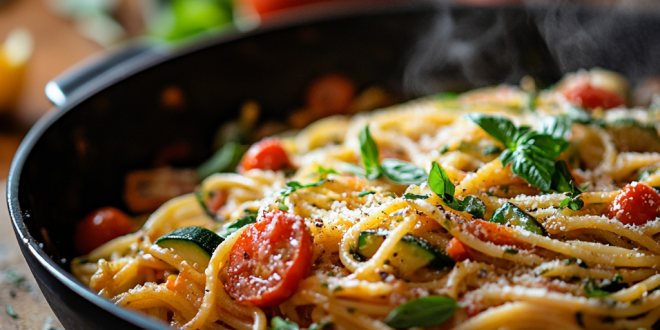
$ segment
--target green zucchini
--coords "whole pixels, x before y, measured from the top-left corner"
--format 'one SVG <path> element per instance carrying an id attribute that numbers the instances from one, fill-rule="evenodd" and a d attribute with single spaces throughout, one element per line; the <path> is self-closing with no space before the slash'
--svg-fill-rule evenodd
<path id="1" fill-rule="evenodd" d="M 547 232 L 541 224 L 536 219 L 519 208 L 515 205 L 509 202 L 508 202 L 495 211 L 490 221 L 504 225 L 509 224 L 521 227 L 533 233 L 545 236 L 549 236 Z"/>
<path id="2" fill-rule="evenodd" d="M 412 274 L 417 270 L 424 267 L 437 270 L 441 270 L 454 265 L 454 261 L 445 254 L 433 246 L 427 241 L 421 238 L 410 235 L 405 235 L 400 242 L 396 245 L 392 254 L 388 259 L 390 265 L 395 268 L 400 276 L 406 277 Z M 358 241 L 358 245 L 357 254 L 366 260 L 374 255 L 387 237 L 387 231 L 366 230 L 360 233 Z"/>
<path id="3" fill-rule="evenodd" d="M 163 248 L 171 248 L 174 252 L 185 260 L 190 264 L 194 266 L 195 264 L 204 270 L 208 265 L 211 257 L 215 249 L 225 240 L 212 231 L 206 228 L 193 226 L 189 227 L 179 228 L 168 234 L 164 235 L 155 241 L 155 244 Z"/>

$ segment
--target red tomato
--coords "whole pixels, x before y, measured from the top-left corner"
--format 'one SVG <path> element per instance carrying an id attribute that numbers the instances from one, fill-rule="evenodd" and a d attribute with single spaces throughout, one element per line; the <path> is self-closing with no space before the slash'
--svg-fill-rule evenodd
<path id="1" fill-rule="evenodd" d="M 211 192 L 209 199 L 206 204 L 207 207 L 209 211 L 213 213 L 217 213 L 218 210 L 226 204 L 228 196 L 226 191 L 222 189 L 218 189 Z"/>
<path id="2" fill-rule="evenodd" d="M 230 253 L 226 288 L 231 295 L 240 302 L 263 307 L 275 306 L 287 299 L 294 291 L 300 281 L 309 273 L 312 261 L 313 245 L 313 238 L 302 218 L 294 214 L 278 210 L 265 214 L 263 219 L 250 226 L 243 232 L 234 245 Z"/>
<path id="3" fill-rule="evenodd" d="M 271 170 L 276 171 L 288 167 L 290 163 L 288 156 L 281 144 L 280 140 L 276 138 L 269 138 L 252 145 L 243 157 L 240 164 L 237 169 L 238 173 L 243 173 L 249 170 L 254 169 Z"/>
<path id="4" fill-rule="evenodd" d="M 447 253 L 454 261 L 459 262 L 463 261 L 467 259 L 470 259 L 471 255 L 468 247 L 466 247 L 458 238 L 454 237 L 448 242 L 447 248 Z"/>
<path id="5" fill-rule="evenodd" d="M 625 103 L 624 99 L 617 94 L 611 91 L 593 86 L 589 83 L 578 85 L 564 92 L 565 97 L 572 103 L 578 106 L 591 109 L 599 107 L 603 107 L 604 109 L 608 109 L 623 105 Z"/>
<path id="6" fill-rule="evenodd" d="M 96 210 L 86 216 L 82 222 L 78 224 L 75 233 L 75 248 L 77 253 L 81 255 L 86 254 L 105 243 L 115 238 L 131 233 L 133 229 L 133 224 L 129 216 L 114 207 L 104 207 Z"/>
<path id="7" fill-rule="evenodd" d="M 518 242 L 513 236 L 513 230 L 509 227 L 492 222 L 488 222 L 483 220 L 478 219 L 466 224 L 466 230 L 471 233 L 479 239 L 483 241 L 487 241 L 497 245 L 510 246 L 521 246 L 521 242 Z"/>
<path id="8" fill-rule="evenodd" d="M 267 14 L 284 9 L 289 8 L 296 7 L 307 4 L 322 2 L 327 2 L 332 0 L 248 0 L 248 1 L 258 14 L 262 15 Z"/>
<path id="9" fill-rule="evenodd" d="M 312 82 L 307 92 L 307 104 L 312 112 L 319 116 L 324 116 L 347 113 L 346 112 L 355 95 L 356 87 L 350 78 L 337 74 L 328 74 Z"/>
<path id="10" fill-rule="evenodd" d="M 608 217 L 617 219 L 624 224 L 641 226 L 654 219 L 659 215 L 660 209 L 660 195 L 651 187 L 643 183 L 634 182 L 625 186 L 617 195 L 608 208 Z"/>

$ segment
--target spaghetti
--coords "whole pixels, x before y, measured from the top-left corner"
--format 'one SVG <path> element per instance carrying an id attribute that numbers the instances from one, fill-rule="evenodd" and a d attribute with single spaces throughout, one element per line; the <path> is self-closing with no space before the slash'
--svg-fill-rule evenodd
<path id="1" fill-rule="evenodd" d="M 72 273 L 85 284 L 119 306 L 135 309 L 182 329 L 390 329 L 394 328 L 465 329 L 627 329 L 650 328 L 660 320 L 660 279 L 659 196 L 652 187 L 660 185 L 659 159 L 655 110 L 625 109 L 626 83 L 610 73 L 594 70 L 568 76 L 552 89 L 537 92 L 512 86 L 499 86 L 461 94 L 433 96 L 350 118 L 327 117 L 291 136 L 253 146 L 251 162 L 243 162 L 238 173 L 216 173 L 204 179 L 196 194 L 182 195 L 162 205 L 137 232 L 114 239 L 72 262 Z M 187 236 L 171 235 L 179 228 L 205 227 L 223 237 L 206 262 L 196 262 L 174 245 L 169 247 L 161 242 Z M 285 156 L 270 149 L 277 143 Z"/>

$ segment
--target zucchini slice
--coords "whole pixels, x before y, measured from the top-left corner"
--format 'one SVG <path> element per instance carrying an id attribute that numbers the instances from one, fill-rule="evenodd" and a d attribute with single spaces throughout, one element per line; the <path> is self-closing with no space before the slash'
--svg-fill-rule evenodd
<path id="1" fill-rule="evenodd" d="M 180 256 L 190 264 L 199 268 L 204 269 L 208 266 L 211 256 L 215 249 L 225 240 L 212 231 L 202 227 L 193 226 L 180 228 L 168 234 L 164 235 L 155 241 L 155 244 L 163 248 L 171 248 L 176 254 Z"/>
<path id="2" fill-rule="evenodd" d="M 510 202 L 506 202 L 504 205 L 495 211 L 490 221 L 504 225 L 509 224 L 521 227 L 533 233 L 544 236 L 549 236 L 547 232 L 544 228 L 535 218 L 528 214 L 518 207 Z"/>
<path id="3" fill-rule="evenodd" d="M 441 270 L 454 265 L 454 261 L 438 249 L 433 246 L 427 241 L 421 238 L 410 235 L 405 235 L 400 242 L 396 245 L 392 254 L 388 259 L 390 265 L 396 269 L 399 276 L 406 277 L 413 274 L 417 270 L 424 267 L 436 270 Z M 364 259 L 371 258 L 377 251 L 387 237 L 387 231 L 366 230 L 360 233 L 358 241 L 358 247 L 357 252 L 360 257 Z"/>

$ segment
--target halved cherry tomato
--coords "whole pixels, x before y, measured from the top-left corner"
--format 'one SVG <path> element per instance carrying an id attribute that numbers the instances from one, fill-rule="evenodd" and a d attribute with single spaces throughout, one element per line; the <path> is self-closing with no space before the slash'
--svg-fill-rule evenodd
<path id="1" fill-rule="evenodd" d="M 602 88 L 594 87 L 589 83 L 585 83 L 573 87 L 570 89 L 564 92 L 565 97 L 572 103 L 578 106 L 590 109 L 601 107 L 608 109 L 624 105 L 625 102 L 623 98 L 617 94 L 611 91 Z"/>
<path id="2" fill-rule="evenodd" d="M 356 87 L 352 80 L 345 76 L 338 74 L 328 74 L 312 82 L 307 92 L 307 104 L 310 110 L 318 116 L 326 116 L 336 114 L 344 114 L 348 108 L 355 95 Z"/>
<path id="3" fill-rule="evenodd" d="M 291 165 L 287 154 L 281 144 L 280 140 L 276 138 L 269 138 L 252 145 L 243 157 L 237 169 L 238 173 L 243 173 L 252 169 L 272 170 L 274 171 L 286 168 Z"/>
<path id="4" fill-rule="evenodd" d="M 463 244 L 458 238 L 454 237 L 448 242 L 447 248 L 447 253 L 451 259 L 457 262 L 460 262 L 470 258 L 471 254 L 468 247 Z"/>
<path id="5" fill-rule="evenodd" d="M 625 186 L 617 195 L 608 208 L 608 217 L 617 219 L 624 224 L 641 226 L 654 219 L 660 214 L 660 195 L 651 187 L 643 183 L 634 182 Z"/>
<path id="6" fill-rule="evenodd" d="M 313 238 L 304 221 L 300 216 L 277 210 L 265 214 L 263 218 L 246 229 L 237 240 L 230 252 L 226 288 L 231 295 L 240 302 L 263 307 L 275 306 L 287 299 L 294 291 L 300 281 L 309 273 L 312 261 L 313 245 Z"/>
<path id="7" fill-rule="evenodd" d="M 113 207 L 104 207 L 96 210 L 86 216 L 82 222 L 78 224 L 75 233 L 75 248 L 77 253 L 81 255 L 86 254 L 105 243 L 115 238 L 131 233 L 133 229 L 133 224 L 129 216 L 123 212 Z"/>

